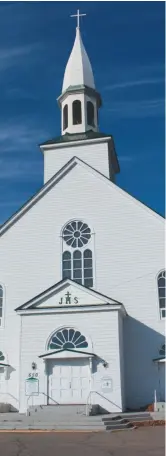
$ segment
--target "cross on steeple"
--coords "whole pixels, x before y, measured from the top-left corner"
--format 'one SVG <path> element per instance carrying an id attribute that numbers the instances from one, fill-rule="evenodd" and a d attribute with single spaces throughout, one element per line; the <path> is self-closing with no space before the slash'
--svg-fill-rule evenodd
<path id="1" fill-rule="evenodd" d="M 86 16 L 85 12 L 84 14 L 80 14 L 79 10 L 77 10 L 77 14 L 73 15 L 70 16 L 73 17 L 77 17 L 77 28 L 79 28 L 80 23 L 80 19 L 79 21 L 80 17 L 85 16 Z"/>

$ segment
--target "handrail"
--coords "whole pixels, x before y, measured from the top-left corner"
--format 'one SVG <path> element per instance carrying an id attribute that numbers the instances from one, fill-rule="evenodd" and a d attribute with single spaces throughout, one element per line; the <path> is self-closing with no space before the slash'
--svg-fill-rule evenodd
<path id="1" fill-rule="evenodd" d="M 109 399 L 107 398 L 103 395 L 97 391 L 93 390 L 91 391 L 90 391 L 87 399 L 86 408 L 86 416 L 88 416 L 88 405 L 91 405 L 87 403 L 89 402 L 88 401 L 92 394 L 94 393 L 98 395 L 106 400 L 110 403 L 119 408 L 120 410 L 121 411 L 122 411 L 120 407 Z"/>
<path id="2" fill-rule="evenodd" d="M 19 403 L 19 398 L 18 400 L 15 396 L 8 392 L 2 392 L 0 393 L 1 395 L 4 394 L 6 396 L 7 395 L 11 397 Z"/>
<path id="3" fill-rule="evenodd" d="M 27 397 L 27 405 L 26 416 L 28 413 L 28 404 L 30 397 L 34 396 L 35 395 L 31 394 Z"/>
<path id="4" fill-rule="evenodd" d="M 52 398 L 52 397 L 47 394 L 43 392 L 39 392 L 38 397 L 40 394 L 44 394 L 42 395 L 47 396 L 47 398 L 51 399 L 56 405 L 61 405 L 56 401 Z M 26 413 L 27 415 L 28 408 L 28 404 L 30 397 L 34 397 L 35 396 L 36 397 L 33 393 L 29 395 L 27 399 L 27 409 Z M 41 406 L 41 404 L 38 405 Z M 37 407 L 37 404 L 36 405 Z"/>
<path id="5" fill-rule="evenodd" d="M 42 394 L 53 401 L 55 403 L 58 405 L 61 405 L 50 396 L 44 392 L 40 392 L 39 394 Z"/>

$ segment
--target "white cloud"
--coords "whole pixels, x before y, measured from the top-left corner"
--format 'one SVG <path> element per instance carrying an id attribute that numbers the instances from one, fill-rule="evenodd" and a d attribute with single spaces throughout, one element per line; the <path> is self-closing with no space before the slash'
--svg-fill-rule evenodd
<path id="1" fill-rule="evenodd" d="M 0 174 L 1 182 L 2 184 L 2 180 L 12 180 L 12 181 L 19 178 L 20 181 L 21 177 L 25 180 L 26 179 L 31 180 L 36 177 L 41 175 L 41 171 L 39 165 L 39 161 L 34 159 L 30 161 L 25 160 L 23 156 L 22 155 L 22 159 L 2 160 L 0 160 Z"/>
<path id="2" fill-rule="evenodd" d="M 48 136 L 48 132 L 43 132 L 43 130 L 34 126 L 30 121 L 30 123 L 26 121 L 22 125 L 18 120 L 15 124 L 9 121 L 9 123 L 1 124 L 0 127 L 0 157 L 5 153 L 14 151 L 17 152 L 25 152 L 26 150 L 30 150 L 30 147 L 33 147 Z"/>
<path id="3" fill-rule="evenodd" d="M 110 102 L 110 107 L 106 108 L 105 109 L 105 113 L 111 113 L 114 118 L 116 117 L 121 118 L 142 118 L 153 117 L 164 116 L 164 99 L 160 98 L 156 99 L 146 100 L 137 100 L 127 101 L 129 100 L 121 101 L 115 101 L 111 103 Z"/>
<path id="4" fill-rule="evenodd" d="M 7 69 L 16 65 L 18 65 L 18 63 L 23 65 L 25 60 L 23 59 L 26 58 L 26 60 L 28 56 L 32 56 L 33 53 L 42 49 L 42 47 L 40 43 L 33 43 L 29 45 L 10 47 L 4 48 L 0 47 L 0 73 L 4 72 Z"/>
<path id="5" fill-rule="evenodd" d="M 163 82 L 164 84 L 164 79 L 162 78 L 146 78 L 148 79 L 143 79 L 127 81 L 124 81 L 109 85 L 104 88 L 104 90 L 110 91 L 120 89 L 130 88 L 133 87 L 145 85 L 158 84 Z"/>

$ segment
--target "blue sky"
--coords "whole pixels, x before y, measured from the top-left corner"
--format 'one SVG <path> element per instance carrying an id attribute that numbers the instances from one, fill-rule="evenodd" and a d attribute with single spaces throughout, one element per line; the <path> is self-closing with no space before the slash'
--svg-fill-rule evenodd
<path id="1" fill-rule="evenodd" d="M 97 89 L 101 93 L 103 104 L 100 115 L 100 130 L 113 135 L 121 169 L 117 179 L 118 185 L 159 213 L 164 215 L 164 2 L 50 2 L 1 2 L 0 1 L 0 223 L 4 222 L 43 185 L 43 158 L 38 146 L 42 142 L 60 134 L 60 112 L 55 98 L 60 95 L 64 71 L 75 37 L 75 18 L 70 18 L 70 14 L 74 14 L 77 8 L 87 13 L 87 17 L 81 19 L 82 38 L 92 64 Z"/>

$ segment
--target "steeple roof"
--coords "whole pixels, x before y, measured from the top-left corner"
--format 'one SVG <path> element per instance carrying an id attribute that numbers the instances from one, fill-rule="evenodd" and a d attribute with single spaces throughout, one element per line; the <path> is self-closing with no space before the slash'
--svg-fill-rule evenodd
<path id="1" fill-rule="evenodd" d="M 72 51 L 69 58 L 65 71 L 62 90 L 62 93 L 67 90 L 69 86 L 76 86 L 83 85 L 95 89 L 95 85 L 93 73 L 90 61 L 87 54 L 84 46 L 82 40 L 79 27 L 76 27 L 76 35 L 75 40 Z"/>

